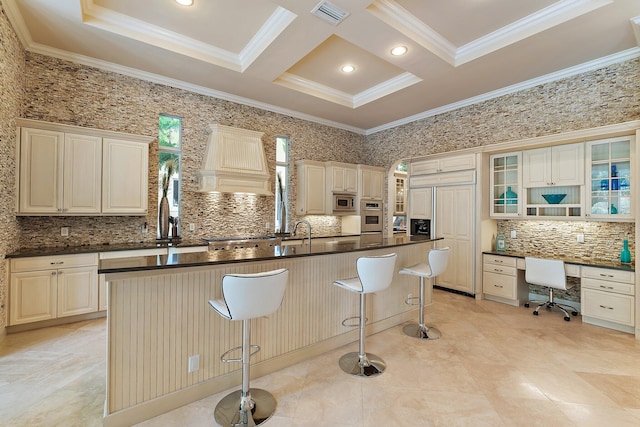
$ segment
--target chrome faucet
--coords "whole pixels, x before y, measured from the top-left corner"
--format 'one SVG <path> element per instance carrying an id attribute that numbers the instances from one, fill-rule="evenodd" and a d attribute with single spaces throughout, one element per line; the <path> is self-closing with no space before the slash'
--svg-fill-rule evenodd
<path id="1" fill-rule="evenodd" d="M 294 223 L 294 226 L 291 234 L 294 236 L 296 235 L 297 228 L 300 223 L 302 223 L 306 224 L 308 230 L 309 250 L 310 252 L 311 250 L 311 227 L 310 223 L 306 220 L 299 220 Z M 302 240 L 304 244 L 304 237 Z"/>

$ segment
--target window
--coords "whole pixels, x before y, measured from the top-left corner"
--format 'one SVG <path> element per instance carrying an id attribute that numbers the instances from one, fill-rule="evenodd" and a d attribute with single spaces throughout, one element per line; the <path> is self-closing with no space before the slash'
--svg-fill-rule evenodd
<path id="1" fill-rule="evenodd" d="M 169 235 L 172 237 L 177 237 L 178 226 L 182 223 L 178 220 L 180 215 L 181 183 L 180 169 L 181 163 L 181 140 L 182 120 L 180 117 L 161 114 L 159 118 L 159 135 L 158 139 L 159 149 L 159 178 L 158 203 L 160 204 L 163 196 L 169 198 L 169 218 L 170 228 Z M 176 226 L 174 231 L 172 225 Z M 159 237 L 161 231 L 159 226 Z"/>
<path id="2" fill-rule="evenodd" d="M 279 233 L 287 232 L 288 226 L 288 205 L 289 207 L 288 198 L 289 166 L 289 138 L 285 137 L 276 137 L 276 187 L 275 210 L 275 231 Z"/>

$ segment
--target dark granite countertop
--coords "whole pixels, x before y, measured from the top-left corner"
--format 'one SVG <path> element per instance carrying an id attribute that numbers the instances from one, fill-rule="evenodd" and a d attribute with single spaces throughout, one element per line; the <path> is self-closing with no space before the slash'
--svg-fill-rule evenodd
<path id="1" fill-rule="evenodd" d="M 150 242 L 107 244 L 55 247 L 29 248 L 20 249 L 19 251 L 6 255 L 6 258 L 15 258 L 58 255 L 70 255 L 88 253 L 137 250 L 163 248 L 180 248 L 202 246 L 207 246 L 207 242 L 200 239 L 199 240 L 172 242 L 165 242 L 159 243 L 154 241 Z"/>
<path id="2" fill-rule="evenodd" d="M 137 257 L 134 261 L 129 257 L 125 263 L 118 259 L 106 259 L 100 261 L 98 273 L 102 274 L 166 269 L 187 267 L 191 267 L 252 261 L 276 260 L 284 258 L 311 256 L 368 250 L 437 241 L 442 238 L 431 238 L 419 236 L 409 236 L 405 235 L 382 239 L 381 243 L 368 243 L 362 244 L 357 241 L 318 242 L 310 244 L 279 245 L 270 247 L 212 251 L 191 253 L 184 253 L 154 256 Z"/>
<path id="3" fill-rule="evenodd" d="M 499 252 L 501 251 L 483 251 L 483 254 L 496 255 L 520 258 L 524 258 L 527 256 L 531 256 L 545 258 L 550 258 L 563 260 L 565 263 L 583 266 L 596 267 L 629 271 L 635 272 L 635 263 L 630 264 L 632 265 L 622 264 L 619 262 L 612 262 L 604 260 L 586 260 L 568 256 L 557 256 L 549 257 L 542 254 L 536 254 L 513 251 Z"/>

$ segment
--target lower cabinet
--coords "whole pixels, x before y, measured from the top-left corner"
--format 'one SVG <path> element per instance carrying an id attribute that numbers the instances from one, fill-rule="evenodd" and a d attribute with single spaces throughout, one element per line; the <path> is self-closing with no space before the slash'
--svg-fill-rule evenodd
<path id="1" fill-rule="evenodd" d="M 94 312 L 98 310 L 98 279 L 97 272 L 98 258 L 97 254 L 83 254 L 46 257 L 18 258 L 12 259 L 10 265 L 9 326 Z"/>
<path id="2" fill-rule="evenodd" d="M 581 311 L 583 322 L 631 333 L 634 333 L 635 315 L 635 272 L 591 267 L 583 267 L 581 275 Z"/>
<path id="3" fill-rule="evenodd" d="M 485 254 L 483 257 L 483 292 L 486 299 L 494 300 L 512 305 L 517 306 L 526 301 L 527 297 L 526 287 L 519 285 L 519 279 L 522 279 L 523 272 L 517 269 L 517 258 L 513 257 L 489 255 Z"/>

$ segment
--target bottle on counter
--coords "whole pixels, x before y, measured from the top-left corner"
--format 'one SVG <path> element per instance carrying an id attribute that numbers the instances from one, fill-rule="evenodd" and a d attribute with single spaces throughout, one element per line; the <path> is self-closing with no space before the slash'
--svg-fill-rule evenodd
<path id="1" fill-rule="evenodd" d="M 506 246 L 506 239 L 502 232 L 498 232 L 498 234 L 496 240 L 496 251 L 502 252 L 506 252 L 507 247 Z"/>

